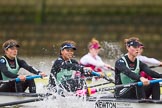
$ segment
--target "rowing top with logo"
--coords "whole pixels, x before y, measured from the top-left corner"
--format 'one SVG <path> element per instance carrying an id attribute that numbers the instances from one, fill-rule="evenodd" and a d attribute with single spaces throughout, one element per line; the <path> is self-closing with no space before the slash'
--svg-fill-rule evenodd
<path id="1" fill-rule="evenodd" d="M 155 78 L 162 78 L 162 75 L 157 72 L 154 71 L 150 69 L 147 65 L 136 58 L 134 62 L 131 61 L 128 57 L 128 55 L 124 55 L 126 56 L 122 57 L 116 61 L 115 66 L 115 84 L 117 85 L 122 84 L 126 84 L 128 83 L 140 81 L 140 77 L 142 77 L 138 74 L 142 71 L 146 72 L 149 75 Z"/>
<path id="2" fill-rule="evenodd" d="M 84 70 L 82 65 L 78 64 L 78 63 L 77 61 L 73 59 L 66 61 L 60 56 L 61 57 L 58 57 L 56 61 L 54 63 L 51 70 L 50 76 L 49 83 L 51 86 L 55 86 L 55 80 L 57 80 L 57 82 L 62 82 L 63 80 L 67 80 L 71 78 L 72 78 L 73 74 L 74 71 L 78 71 L 82 73 L 84 73 Z"/>
<path id="3" fill-rule="evenodd" d="M 13 78 L 17 78 L 18 76 L 18 72 L 20 68 L 23 68 L 30 72 L 34 74 L 39 74 L 40 72 L 40 71 L 33 67 L 28 65 L 25 61 L 19 58 L 16 58 L 12 60 L 10 59 L 6 56 L 2 56 L 0 59 L 0 76 L 1 80 L 7 80 Z"/>

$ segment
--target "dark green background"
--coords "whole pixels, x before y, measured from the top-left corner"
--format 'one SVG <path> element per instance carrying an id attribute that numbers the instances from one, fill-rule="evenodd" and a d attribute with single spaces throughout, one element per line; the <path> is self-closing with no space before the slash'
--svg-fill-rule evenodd
<path id="1" fill-rule="evenodd" d="M 133 0 L 69 0 L 0 0 L 0 46 L 5 41 L 12 38 L 17 40 L 21 43 L 20 55 L 25 56 L 57 56 L 59 52 L 59 46 L 61 41 L 68 40 L 74 40 L 77 44 L 78 49 L 77 56 L 81 56 L 87 52 L 87 45 L 93 36 L 102 42 L 104 41 L 111 42 L 118 42 L 120 45 L 124 54 L 123 41 L 126 37 L 135 36 L 139 37 L 146 47 L 145 51 L 145 55 L 162 59 L 161 53 L 162 51 L 162 0 L 135 0 L 133 3 Z M 0 54 L 2 54 L 1 50 Z"/>

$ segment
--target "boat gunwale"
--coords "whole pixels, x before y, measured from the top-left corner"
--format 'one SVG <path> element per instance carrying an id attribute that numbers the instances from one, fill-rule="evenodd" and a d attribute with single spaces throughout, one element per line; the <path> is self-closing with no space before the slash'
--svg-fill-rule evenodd
<path id="1" fill-rule="evenodd" d="M 91 99 L 91 97 L 87 100 L 90 101 L 101 102 L 102 101 L 107 102 L 105 101 L 114 102 L 123 102 L 136 103 L 147 103 L 158 104 L 162 104 L 162 100 L 158 100 L 146 99 L 127 99 L 121 98 L 107 97 L 99 97 L 101 98 L 92 97 Z"/>
<path id="2" fill-rule="evenodd" d="M 42 97 L 47 96 L 47 94 L 41 93 L 26 93 L 22 92 L 24 93 L 20 93 L 8 92 L 0 92 L 0 96 L 16 96 L 29 97 Z"/>

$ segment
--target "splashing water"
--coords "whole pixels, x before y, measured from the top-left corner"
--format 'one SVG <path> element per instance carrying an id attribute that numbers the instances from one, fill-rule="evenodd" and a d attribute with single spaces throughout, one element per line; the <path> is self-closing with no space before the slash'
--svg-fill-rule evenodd
<path id="1" fill-rule="evenodd" d="M 81 99 L 80 99 L 77 97 L 72 96 L 64 97 L 63 97 L 56 95 L 57 99 L 50 98 L 46 99 L 43 101 L 39 102 L 39 105 L 36 107 L 47 108 L 94 108 L 94 102 L 93 104 L 87 101 L 85 101 Z"/>
<path id="2" fill-rule="evenodd" d="M 56 87 L 58 92 L 53 92 L 56 90 L 50 89 L 50 90 L 45 87 L 45 88 L 41 90 L 41 92 L 46 94 L 47 93 L 53 94 L 51 95 L 53 96 L 45 97 L 46 98 L 42 101 L 36 102 L 29 104 L 26 105 L 21 108 L 28 108 L 33 107 L 38 108 L 42 107 L 40 108 L 93 108 L 95 107 L 95 103 L 93 102 L 94 103 L 86 101 L 86 97 L 85 95 L 80 97 L 79 97 L 75 95 L 73 94 L 75 93 L 69 92 L 64 91 L 65 97 L 60 96 L 59 93 L 59 87 L 57 84 Z"/>
<path id="3" fill-rule="evenodd" d="M 121 57 L 122 56 L 121 47 L 119 44 L 120 43 L 114 42 L 109 42 L 103 41 L 102 43 L 101 41 L 102 48 L 100 52 L 100 54 L 103 58 L 108 59 L 117 59 Z"/>
<path id="4" fill-rule="evenodd" d="M 73 96 L 62 97 L 57 93 L 53 93 L 52 92 L 53 96 L 46 98 L 42 101 L 37 102 L 29 103 L 26 105 L 20 106 L 17 108 L 29 108 L 33 107 L 38 108 L 94 108 L 95 106 L 95 102 L 89 102 L 85 100 L 87 99 L 83 98 L 79 98 L 73 95 Z M 33 59 L 27 58 L 27 60 L 29 63 L 34 65 L 35 66 L 39 69 L 45 71 L 49 75 L 50 70 L 52 66 L 52 63 L 51 63 L 53 59 L 49 58 L 46 58 L 42 60 L 42 58 L 31 58 Z M 45 93 L 45 94 L 49 92 L 49 91 L 43 86 L 48 84 L 48 78 L 44 78 L 43 80 L 42 78 L 40 82 L 39 79 L 35 79 L 38 81 L 37 84 L 37 93 Z M 24 70 L 23 71 L 24 73 Z"/>
<path id="5" fill-rule="evenodd" d="M 33 108 L 33 106 L 37 108 L 39 107 L 40 108 L 40 107 L 43 108 L 95 108 L 95 102 L 86 101 L 86 95 L 81 95 L 81 97 L 76 96 L 75 94 L 71 92 L 67 92 L 66 90 L 64 91 L 65 97 L 60 96 L 59 93 L 59 85 L 56 84 L 56 88 L 58 92 L 52 92 L 56 90 L 52 90 L 51 88 L 51 90 L 44 88 L 42 92 L 42 93 L 46 93 L 44 94 L 49 93 L 53 95 L 46 98 L 42 101 L 39 101 L 39 103 L 37 102 L 33 103 L 32 106 Z M 100 95 L 95 94 L 97 95 L 93 95 L 98 98 L 106 93 L 102 93 L 102 91 Z M 106 91 L 107 96 L 108 94 L 113 95 L 111 94 L 107 92 Z M 22 108 L 29 108 L 29 106 L 27 107 L 28 106 L 24 107 Z M 103 80 L 102 78 L 100 83 L 104 81 Z M 84 89 L 85 85 L 84 84 L 83 91 L 85 88 Z M 54 80 L 56 80 L 55 77 Z"/>

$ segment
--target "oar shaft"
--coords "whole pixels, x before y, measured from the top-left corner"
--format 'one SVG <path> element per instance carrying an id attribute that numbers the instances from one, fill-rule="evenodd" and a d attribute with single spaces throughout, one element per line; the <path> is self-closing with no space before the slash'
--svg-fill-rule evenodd
<path id="1" fill-rule="evenodd" d="M 104 91 L 113 90 L 119 88 L 126 88 L 137 85 L 138 86 L 143 86 L 143 83 L 141 82 L 136 82 L 138 83 L 133 83 L 122 85 L 118 85 L 110 87 L 101 88 L 97 91 Z M 150 80 L 150 84 L 154 84 L 157 83 L 162 82 L 162 79 L 156 79 L 154 80 Z"/>
<path id="2" fill-rule="evenodd" d="M 132 83 L 123 85 L 119 85 L 107 87 L 96 89 L 98 88 L 89 88 L 85 90 L 80 90 L 76 92 L 78 96 L 79 95 L 83 95 L 88 93 L 89 94 L 93 94 L 100 91 L 105 91 L 114 90 L 118 88 L 129 88 L 129 87 L 137 85 L 138 86 L 143 86 L 143 83 L 142 82 L 138 82 L 136 83 Z M 162 79 L 157 79 L 155 80 L 150 80 L 150 84 L 154 84 L 157 83 L 162 82 Z"/>
<path id="3" fill-rule="evenodd" d="M 28 103 L 32 102 L 41 101 L 44 99 L 42 98 L 33 98 L 35 99 L 30 99 L 18 101 L 9 102 L 5 103 L 0 103 L 0 107 L 9 106 L 20 104 Z"/>
<path id="4" fill-rule="evenodd" d="M 4 80 L 0 80 L 0 83 L 11 82 L 11 81 L 20 82 L 21 81 L 20 78 L 16 78 L 14 79 Z M 31 80 L 37 78 L 42 78 L 42 76 L 40 75 L 35 75 L 33 76 L 28 76 L 27 75 L 26 80 Z"/>
<path id="5" fill-rule="evenodd" d="M 161 65 L 158 65 L 154 66 L 149 66 L 149 68 L 151 68 L 162 67 Z"/>
<path id="6" fill-rule="evenodd" d="M 103 78 L 111 83 L 115 83 L 113 80 L 113 79 L 108 78 L 104 76 Z"/>
<path id="7" fill-rule="evenodd" d="M 100 86 L 112 83 L 110 82 L 107 82 L 103 83 L 94 85 L 87 87 L 90 88 Z"/>

